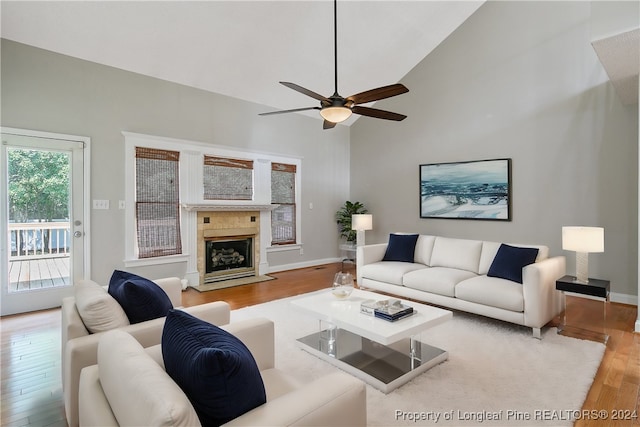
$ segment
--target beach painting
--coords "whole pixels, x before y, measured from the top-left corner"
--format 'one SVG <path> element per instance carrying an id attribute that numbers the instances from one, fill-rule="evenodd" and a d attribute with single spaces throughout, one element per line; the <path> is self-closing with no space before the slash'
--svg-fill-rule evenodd
<path id="1" fill-rule="evenodd" d="M 420 165 L 420 217 L 427 218 L 473 219 L 511 221 L 511 193 L 510 188 L 511 166 L 511 159 L 494 159 L 475 161 L 449 163 L 427 164 Z"/>

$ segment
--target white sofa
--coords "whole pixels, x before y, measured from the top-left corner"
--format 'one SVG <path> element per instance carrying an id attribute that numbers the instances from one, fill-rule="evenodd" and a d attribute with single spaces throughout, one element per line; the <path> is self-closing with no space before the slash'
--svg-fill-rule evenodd
<path id="1" fill-rule="evenodd" d="M 561 296 L 555 288 L 555 280 L 565 275 L 565 260 L 563 256 L 549 257 L 549 248 L 542 245 L 531 245 L 509 244 L 511 246 L 537 248 L 538 253 L 534 263 L 522 268 L 522 283 L 486 275 L 502 243 L 487 241 L 459 239 L 427 235 L 419 235 L 416 243 L 413 262 L 382 261 L 389 243 L 362 246 L 357 249 L 357 283 L 364 287 L 449 308 L 486 316 L 532 328 L 534 337 L 541 338 L 541 328 L 561 311 Z"/>
<path id="2" fill-rule="evenodd" d="M 106 332 L 90 333 L 83 321 L 76 305 L 75 297 L 63 298 L 61 311 L 62 333 L 62 379 L 66 417 L 68 425 L 72 427 L 78 426 L 78 393 L 80 374 L 83 368 L 97 363 L 97 351 L 99 339 Z M 129 325 L 118 328 L 133 336 L 141 345 L 148 347 L 160 343 L 165 318 L 156 319 Z M 223 325 L 230 322 L 230 308 L 227 303 L 219 301 L 186 308 L 184 310 L 199 318 L 216 325 Z M 153 281 L 165 291 L 174 307 L 182 307 L 182 285 L 180 279 L 174 277 L 161 279 Z"/>
<path id="3" fill-rule="evenodd" d="M 188 398 L 166 372 L 164 368 L 161 344 L 145 349 L 124 332 L 117 330 L 105 333 L 101 339 L 98 350 L 98 364 L 82 369 L 80 381 L 80 425 L 102 427 L 124 425 L 155 426 L 165 425 L 180 426 L 200 426 L 199 419 Z M 225 424 L 229 426 L 366 426 L 366 388 L 361 381 L 343 372 L 334 373 L 307 384 L 301 383 L 285 372 L 275 367 L 274 325 L 271 320 L 257 318 L 230 324 L 221 327 L 240 339 L 250 350 L 256 362 L 264 383 L 267 402 Z"/>

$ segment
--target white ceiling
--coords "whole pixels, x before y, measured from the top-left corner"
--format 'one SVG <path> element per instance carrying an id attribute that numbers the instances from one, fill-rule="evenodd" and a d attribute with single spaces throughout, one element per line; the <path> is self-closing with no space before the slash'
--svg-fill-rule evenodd
<path id="1" fill-rule="evenodd" d="M 281 109 L 316 106 L 318 102 L 281 85 L 278 81 L 290 81 L 328 97 L 334 92 L 333 2 L 327 0 L 305 1 L 66 1 L 4 1 L 0 2 L 1 36 L 11 40 L 79 58 Z M 482 1 L 366 1 L 342 0 L 338 2 L 338 92 L 345 97 L 365 90 L 396 83 L 482 5 Z"/>

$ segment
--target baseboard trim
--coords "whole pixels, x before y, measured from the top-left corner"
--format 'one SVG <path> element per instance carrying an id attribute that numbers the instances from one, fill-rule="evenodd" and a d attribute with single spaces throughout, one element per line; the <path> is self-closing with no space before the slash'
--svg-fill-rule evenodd
<path id="1" fill-rule="evenodd" d="M 610 292 L 610 301 L 613 302 L 626 304 L 631 305 L 638 306 L 638 297 L 639 296 L 626 294 Z"/>
<path id="2" fill-rule="evenodd" d="M 342 258 L 327 258 L 325 259 L 320 259 L 303 262 L 297 263 L 269 266 L 269 273 L 274 273 L 284 271 L 297 269 L 304 268 L 333 263 L 341 262 Z"/>

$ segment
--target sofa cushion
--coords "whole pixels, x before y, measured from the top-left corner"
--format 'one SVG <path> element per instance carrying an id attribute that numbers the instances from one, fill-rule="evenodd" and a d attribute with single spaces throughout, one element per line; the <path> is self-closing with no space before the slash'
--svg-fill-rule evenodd
<path id="1" fill-rule="evenodd" d="M 522 284 L 522 268 L 535 262 L 538 252 L 538 248 L 526 248 L 518 247 L 502 244 L 498 250 L 489 270 L 487 275 L 491 277 L 496 277 L 514 281 Z"/>
<path id="2" fill-rule="evenodd" d="M 429 266 L 431 265 L 431 259 L 435 240 L 435 236 L 425 235 L 420 235 L 416 243 L 414 261 Z"/>
<path id="3" fill-rule="evenodd" d="M 101 338 L 98 347 L 98 367 L 101 385 L 119 425 L 140 426 L 159 426 L 163 425 L 182 426 L 193 426 L 199 424 L 199 419 L 193 407 L 182 390 L 158 364 L 148 355 L 140 344 L 131 335 L 120 330 L 107 331 Z"/>
<path id="4" fill-rule="evenodd" d="M 164 364 L 167 372 L 183 390 L 193 404 L 203 426 L 220 425 L 237 417 L 266 402 L 265 388 L 255 360 L 249 350 L 238 338 L 215 326 L 180 310 L 171 310 L 166 318 L 161 341 Z"/>
<path id="5" fill-rule="evenodd" d="M 432 267 L 410 272 L 404 275 L 403 284 L 406 287 L 446 296 L 451 297 L 455 297 L 455 288 L 458 283 L 462 281 L 476 276 L 476 274 L 468 271 L 441 267 Z"/>
<path id="6" fill-rule="evenodd" d="M 431 267 L 445 267 L 470 271 L 477 274 L 479 269 L 479 265 L 482 246 L 482 241 L 448 238 L 437 236 L 434 243 L 433 252 L 431 258 Z"/>
<path id="7" fill-rule="evenodd" d="M 109 282 L 108 292 L 115 298 L 122 307 L 127 315 L 129 321 L 133 324 L 157 318 L 164 317 L 173 306 L 165 291 L 152 281 L 134 274 L 121 271 L 115 270 Z"/>
<path id="8" fill-rule="evenodd" d="M 75 304 L 82 321 L 89 332 L 94 333 L 102 332 L 122 327 L 130 324 L 126 314 L 118 302 L 100 285 L 90 280 L 80 280 L 74 286 L 75 300 Z"/>
<path id="9" fill-rule="evenodd" d="M 369 279 L 386 283 L 397 285 L 403 285 L 403 277 L 406 273 L 417 270 L 429 268 L 424 265 L 416 263 L 397 262 L 389 261 L 381 261 L 361 266 L 360 271 L 363 278 Z"/>
<path id="10" fill-rule="evenodd" d="M 472 302 L 488 306 L 499 308 L 516 312 L 524 312 L 524 306 L 523 287 L 518 283 L 500 278 L 490 277 L 482 275 L 460 282 L 455 289 L 455 297 L 461 300 Z"/>
<path id="11" fill-rule="evenodd" d="M 483 241 L 482 246 L 479 269 L 478 273 L 481 275 L 486 275 L 490 267 L 501 244 L 500 242 Z"/>
<path id="12" fill-rule="evenodd" d="M 382 261 L 393 261 L 406 262 L 410 263 L 414 262 L 416 242 L 418 238 L 418 234 L 390 234 L 387 248 Z"/>
<path id="13" fill-rule="evenodd" d="M 303 387 L 305 383 L 302 383 L 287 373 L 277 368 L 269 368 L 260 372 L 264 383 L 267 399 L 267 401 L 271 401 L 281 396 L 283 396 L 296 390 Z"/>

